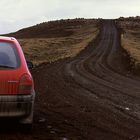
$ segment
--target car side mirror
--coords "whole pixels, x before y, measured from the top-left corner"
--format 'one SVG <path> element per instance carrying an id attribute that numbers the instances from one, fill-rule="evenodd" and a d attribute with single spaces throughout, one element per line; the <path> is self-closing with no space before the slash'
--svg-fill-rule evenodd
<path id="1" fill-rule="evenodd" d="M 25 61 L 27 62 L 27 65 L 29 69 L 33 69 L 33 63 L 29 61 Z"/>

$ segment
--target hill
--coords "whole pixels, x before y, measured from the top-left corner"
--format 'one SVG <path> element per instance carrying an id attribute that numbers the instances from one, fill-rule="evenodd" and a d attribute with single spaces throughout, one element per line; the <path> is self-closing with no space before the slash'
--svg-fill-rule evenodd
<path id="1" fill-rule="evenodd" d="M 60 20 L 44 22 L 31 27 L 25 28 L 13 33 L 7 34 L 5 35 L 10 36 L 11 36 L 15 37 L 19 39 L 20 38 L 46 38 L 63 37 L 69 36 L 73 34 L 74 34 L 74 33 L 73 29 L 77 29 L 82 27 L 83 26 L 91 24 L 95 24 L 96 22 L 96 20 L 94 19 L 84 19 L 80 18 L 82 19 L 74 19 Z"/>
<path id="2" fill-rule="evenodd" d="M 99 31 L 98 29 L 99 23 L 99 21 L 94 19 L 71 19 L 66 20 L 63 20 L 51 21 L 38 24 L 34 26 L 22 29 L 14 33 L 7 34 L 6 36 L 11 36 L 16 38 L 19 40 L 25 54 L 27 60 L 31 60 L 34 64 L 38 65 L 45 62 L 53 62 L 63 58 L 72 57 L 76 56 L 79 52 L 85 48 L 88 44 L 90 42 L 95 38 Z"/>

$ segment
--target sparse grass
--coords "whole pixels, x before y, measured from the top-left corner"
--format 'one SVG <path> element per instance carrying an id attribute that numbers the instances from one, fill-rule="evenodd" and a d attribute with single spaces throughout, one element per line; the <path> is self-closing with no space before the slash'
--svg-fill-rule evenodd
<path id="1" fill-rule="evenodd" d="M 136 28 L 132 29 L 125 29 L 125 33 L 126 34 L 122 35 L 122 45 L 124 48 L 129 54 L 131 58 L 131 62 L 135 70 L 136 68 L 136 70 L 140 69 L 140 30 L 139 28 Z"/>
<path id="2" fill-rule="evenodd" d="M 34 61 L 32 62 L 36 65 L 38 65 L 45 62 L 53 62 L 58 60 L 61 59 L 69 57 L 73 57 L 75 56 L 88 45 L 88 43 L 94 39 L 98 33 L 99 31 L 96 25 L 94 24 L 90 24 L 82 26 L 76 27 L 75 26 L 72 30 L 74 33 L 72 35 L 65 37 L 47 38 L 37 38 L 23 39 L 19 39 L 19 41 L 22 47 L 25 54 L 26 59 L 29 60 Z"/>

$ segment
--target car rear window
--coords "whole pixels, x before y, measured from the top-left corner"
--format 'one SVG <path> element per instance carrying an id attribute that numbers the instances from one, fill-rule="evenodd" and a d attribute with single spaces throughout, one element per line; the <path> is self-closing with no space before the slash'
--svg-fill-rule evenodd
<path id="1" fill-rule="evenodd" d="M 19 65 L 19 59 L 16 48 L 13 43 L 5 42 L 0 42 L 0 69 L 14 69 L 18 67 Z"/>

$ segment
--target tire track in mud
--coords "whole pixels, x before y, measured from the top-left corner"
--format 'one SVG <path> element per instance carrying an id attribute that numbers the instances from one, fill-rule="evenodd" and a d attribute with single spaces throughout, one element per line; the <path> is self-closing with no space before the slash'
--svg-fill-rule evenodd
<path id="1" fill-rule="evenodd" d="M 96 125 L 109 131 L 117 134 L 115 135 L 130 136 L 131 138 L 131 132 L 135 135 L 139 135 L 140 127 L 140 80 L 132 76 L 128 76 L 123 64 L 122 63 L 120 58 L 122 57 L 122 50 L 119 44 L 118 32 L 113 21 L 105 21 L 103 24 L 103 28 L 101 32 L 100 42 L 98 44 L 94 44 L 90 52 L 81 55 L 72 61 L 68 63 L 65 67 L 65 76 L 71 76 L 72 78 L 79 87 L 82 92 L 78 94 L 85 94 L 85 92 L 81 90 L 85 90 L 89 92 L 89 94 L 94 94 L 97 99 L 97 104 L 103 102 L 98 107 L 103 108 L 100 110 L 108 109 L 111 115 L 104 116 L 100 116 L 103 122 L 97 122 Z M 118 123 L 116 128 L 113 126 L 113 122 Z M 92 100 L 95 101 L 95 99 Z M 115 116 L 115 118 L 112 117 Z"/>
<path id="2" fill-rule="evenodd" d="M 120 38 L 118 30 L 113 20 L 103 20 L 101 30 L 97 38 L 86 47 L 79 55 L 75 57 L 62 60 L 49 64 L 43 64 L 35 69 L 34 68 L 33 74 L 35 78 L 35 83 L 38 95 L 35 110 L 34 136 L 39 137 L 38 132 L 38 128 L 42 133 L 41 138 L 44 139 L 46 138 L 56 140 L 60 139 L 60 137 L 64 136 L 69 139 L 76 140 L 139 140 L 140 136 L 140 89 L 140 77 L 133 76 L 127 69 L 127 64 L 125 65 L 125 61 L 127 62 L 127 60 L 123 50 L 120 45 Z M 55 133 L 55 139 L 53 134 L 46 133 L 45 126 L 47 129 L 48 123 L 59 131 Z M 41 125 L 36 122 L 40 116 L 48 120 Z"/>

